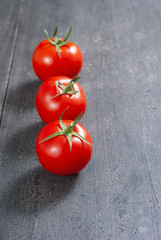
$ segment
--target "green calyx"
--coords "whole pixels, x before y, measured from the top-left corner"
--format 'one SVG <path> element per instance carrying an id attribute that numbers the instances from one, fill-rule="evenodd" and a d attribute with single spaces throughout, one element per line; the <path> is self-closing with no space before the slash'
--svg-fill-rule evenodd
<path id="1" fill-rule="evenodd" d="M 54 98 L 61 95 L 66 94 L 71 95 L 77 93 L 78 93 L 78 91 L 74 91 L 73 88 L 74 84 L 81 78 L 85 78 L 84 77 L 78 76 L 74 78 L 67 84 L 69 85 L 65 86 L 58 81 L 56 81 L 56 88 L 58 93 L 58 86 L 62 91 L 53 97 L 50 98 Z"/>
<path id="2" fill-rule="evenodd" d="M 56 35 L 57 34 L 58 26 L 56 26 L 53 36 L 54 41 L 49 38 L 49 35 L 46 29 L 44 29 L 44 31 L 48 40 L 52 45 L 56 47 L 56 50 L 60 58 L 61 58 L 61 56 L 59 50 L 60 47 L 65 45 L 69 43 L 70 42 L 66 42 L 70 36 L 72 30 L 72 26 L 71 25 L 67 34 L 63 40 L 59 39 Z"/>
<path id="3" fill-rule="evenodd" d="M 78 133 L 73 131 L 76 125 L 81 118 L 83 113 L 83 112 L 72 122 L 66 127 L 62 120 L 63 115 L 64 113 L 69 107 L 68 108 L 64 110 L 60 117 L 59 122 L 61 129 L 61 130 L 57 132 L 52 134 L 40 142 L 41 143 L 48 140 L 61 135 L 65 135 L 69 143 L 70 149 L 71 152 L 72 148 L 72 136 L 78 137 L 78 138 L 82 140 L 88 144 L 93 147 L 91 143 L 90 143 L 83 137 Z"/>

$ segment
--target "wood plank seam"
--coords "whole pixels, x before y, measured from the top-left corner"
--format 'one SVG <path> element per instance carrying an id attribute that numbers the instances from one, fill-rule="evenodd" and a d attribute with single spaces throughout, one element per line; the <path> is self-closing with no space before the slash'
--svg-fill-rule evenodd
<path id="1" fill-rule="evenodd" d="M 8 89 L 10 78 L 12 68 L 14 57 L 17 41 L 19 33 L 21 22 L 22 15 L 24 2 L 26 0 L 21 0 L 20 2 L 19 9 L 17 17 L 16 25 L 13 39 L 13 43 L 11 47 L 11 52 L 9 60 L 9 64 L 6 80 L 6 87 L 3 101 L 2 106 L 2 108 L 0 118 L 0 128 L 1 126 L 3 116 L 3 112 L 4 112 L 5 105 Z"/>

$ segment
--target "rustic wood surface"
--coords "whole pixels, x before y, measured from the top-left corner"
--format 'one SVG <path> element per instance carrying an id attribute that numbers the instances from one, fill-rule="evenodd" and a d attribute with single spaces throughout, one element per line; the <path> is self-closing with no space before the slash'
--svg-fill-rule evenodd
<path id="1" fill-rule="evenodd" d="M 155 0 L 67 0 L 0 0 L 0 67 L 1 71 L 0 80 L 1 141 L 0 150 L 0 180 L 1 195 L 0 240 L 6 240 L 110 240 L 161 240 L 161 234 L 161 0 Z M 51 34 L 57 22 L 59 25 L 59 35 L 63 37 L 71 24 L 73 25 L 72 40 L 77 41 L 85 59 L 81 75 L 88 77 L 80 81 L 87 97 L 87 111 L 81 122 L 89 131 L 93 137 L 94 147 L 92 158 L 88 166 L 80 173 L 74 176 L 62 177 L 52 175 L 43 169 L 38 162 L 34 147 L 37 134 L 44 125 L 37 114 L 35 106 L 35 96 L 41 81 L 37 79 L 32 69 L 31 59 L 34 48 L 45 37 L 43 31 L 46 27 Z"/>

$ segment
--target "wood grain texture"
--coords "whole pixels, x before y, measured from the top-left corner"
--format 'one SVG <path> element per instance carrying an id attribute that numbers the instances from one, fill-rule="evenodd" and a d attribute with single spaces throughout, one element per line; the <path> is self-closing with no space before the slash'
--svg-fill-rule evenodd
<path id="1" fill-rule="evenodd" d="M 1 52 L 0 67 L 1 71 L 0 82 L 1 82 L 0 87 L 0 125 L 2 120 L 3 110 L 7 93 L 11 70 L 13 61 L 15 48 L 16 46 L 19 29 L 19 27 L 21 16 L 21 1 L 19 0 L 11 1 L 7 0 L 1 2 L 0 13 L 0 46 Z"/>
<path id="2" fill-rule="evenodd" d="M 12 63 L 3 69 L 5 77 L 10 72 L 9 76 L 4 78 L 4 84 L 8 86 L 7 95 L 0 98 L 2 104 L 5 100 L 1 128 L 1 166 L 0 170 L 1 178 L 1 216 L 0 231 L 2 240 L 32 239 L 39 240 L 139 240 L 161 240 L 161 132 L 161 49 L 160 45 L 161 33 L 161 2 L 157 0 L 132 0 L 104 0 L 96 1 L 84 0 L 80 1 L 68 0 L 57 0 L 22 1 L 19 6 L 18 1 L 14 0 L 8 9 L 8 18 L 12 17 L 10 7 L 17 9 L 17 15 L 13 15 L 14 23 L 19 15 L 18 33 L 15 38 L 14 51 L 12 55 Z M 88 77 L 80 82 L 85 91 L 87 98 L 87 111 L 81 122 L 89 131 L 93 137 L 94 149 L 91 161 L 87 167 L 78 175 L 66 177 L 55 176 L 42 169 L 37 160 L 34 146 L 37 134 L 44 125 L 39 118 L 35 108 L 35 98 L 37 90 L 41 83 L 34 75 L 31 64 L 32 53 L 36 44 L 44 38 L 43 28 L 47 28 L 52 33 L 54 27 L 58 22 L 60 27 L 60 36 L 64 35 L 71 24 L 73 24 L 72 40 L 77 41 L 84 55 L 84 65 L 80 75 Z M 3 46 L 7 49 L 9 43 L 7 41 Z M 13 30 L 14 35 L 15 24 Z"/>

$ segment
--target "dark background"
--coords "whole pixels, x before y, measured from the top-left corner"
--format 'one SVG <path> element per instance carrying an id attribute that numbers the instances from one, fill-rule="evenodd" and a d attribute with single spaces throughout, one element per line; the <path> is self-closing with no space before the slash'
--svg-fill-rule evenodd
<path id="1" fill-rule="evenodd" d="M 0 100 L 1 122 L 0 169 L 1 207 L 0 240 L 7 240 L 129 240 L 161 240 L 161 235 L 161 0 L 82 0 L 78 1 L 70 0 L 45 0 L 4 0 L 0 0 Z M 35 96 L 41 81 L 37 79 L 32 69 L 31 60 L 33 51 L 37 44 L 46 37 L 43 31 L 44 27 L 52 34 L 57 23 L 59 23 L 59 36 L 64 36 L 72 23 L 73 29 L 70 40 L 78 42 L 84 57 L 84 64 L 80 75 L 88 77 L 80 82 L 87 96 L 87 111 L 81 122 L 89 131 L 93 137 L 94 147 L 92 158 L 88 166 L 79 175 L 64 177 L 54 176 L 43 169 L 38 162 L 35 150 L 35 141 L 38 133 L 44 125 L 37 114 L 35 106 Z"/>

